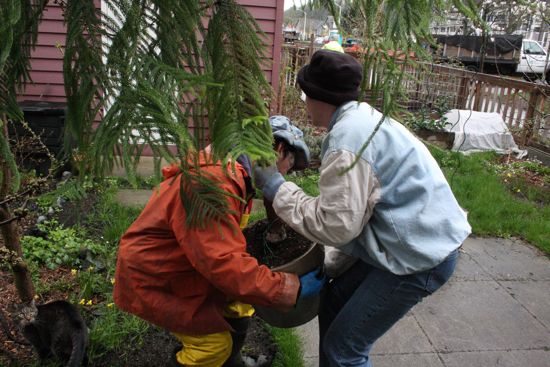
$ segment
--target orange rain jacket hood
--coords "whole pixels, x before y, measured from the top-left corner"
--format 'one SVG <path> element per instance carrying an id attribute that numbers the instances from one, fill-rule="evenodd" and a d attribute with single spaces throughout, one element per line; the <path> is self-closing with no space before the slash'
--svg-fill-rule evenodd
<path id="1" fill-rule="evenodd" d="M 116 267 L 114 291 L 114 301 L 119 308 L 173 332 L 201 335 L 230 330 L 229 324 L 224 320 L 223 310 L 228 303 L 235 300 L 243 302 L 282 309 L 292 308 L 295 304 L 299 287 L 299 278 L 293 274 L 272 272 L 264 265 L 259 265 L 256 259 L 246 252 L 246 241 L 238 226 L 248 205 L 236 199 L 228 197 L 229 209 L 235 213 L 230 215 L 228 222 L 213 223 L 205 229 L 190 229 L 185 226 L 186 213 L 180 198 L 180 176 L 178 166 L 172 166 L 163 170 L 165 179 L 155 191 L 141 214 L 121 238 Z M 210 165 L 203 157 L 200 169 L 216 176 L 219 180 L 221 188 L 236 196 L 245 197 L 246 191 L 244 178 L 247 174 L 244 168 L 236 162 L 236 173 L 228 166 L 224 170 L 220 163 Z"/>

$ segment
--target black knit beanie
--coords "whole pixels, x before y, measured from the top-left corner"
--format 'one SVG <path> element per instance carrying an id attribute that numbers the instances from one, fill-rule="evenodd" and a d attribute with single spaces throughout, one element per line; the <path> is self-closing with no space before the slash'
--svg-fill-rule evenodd
<path id="1" fill-rule="evenodd" d="M 308 97 L 328 103 L 332 105 L 339 106 L 346 102 L 358 99 L 359 93 L 359 88 L 362 78 L 362 65 L 353 57 L 344 53 L 327 50 L 319 50 L 313 54 L 309 64 L 302 67 L 298 74 L 298 82 L 302 90 Z"/>

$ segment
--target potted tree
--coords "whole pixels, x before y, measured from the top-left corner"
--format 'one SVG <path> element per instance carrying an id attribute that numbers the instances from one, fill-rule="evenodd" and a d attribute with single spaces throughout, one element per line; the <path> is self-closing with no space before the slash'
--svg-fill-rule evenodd
<path id="1" fill-rule="evenodd" d="M 208 219 L 221 220 L 227 214 L 226 195 L 215 183 L 199 173 L 198 153 L 208 138 L 212 143 L 212 159 L 223 161 L 246 153 L 254 161 L 266 162 L 274 159 L 266 99 L 273 93 L 262 69 L 267 58 L 262 29 L 248 11 L 234 0 L 197 2 L 179 1 L 166 5 L 166 1 L 136 1 L 102 0 L 106 6 L 99 10 L 96 1 L 67 0 L 59 2 L 67 29 L 63 50 L 65 94 L 68 99 L 64 141 L 75 143 L 68 150 L 81 177 L 101 177 L 110 172 L 115 163 L 121 163 L 127 170 L 130 180 L 135 182 L 135 171 L 142 152 L 149 147 L 155 157 L 180 163 L 185 183 L 194 183 L 202 187 L 193 198 L 182 196 L 185 205 L 189 208 L 189 226 L 196 226 Z M 0 63 L 0 206 L 0 231 L 4 240 L 0 255 L 11 267 L 21 303 L 34 307 L 35 292 L 30 271 L 23 257 L 17 225 L 18 213 L 13 213 L 7 204 L 20 196 L 19 171 L 9 145 L 8 126 L 24 119 L 17 101 L 18 92 L 29 80 L 30 56 L 37 38 L 39 22 L 48 1 L 33 1 L 7 0 L 0 15 Z M 203 134 L 207 126 L 209 130 L 208 137 Z M 97 125 L 98 116 L 102 117 L 101 124 Z M 55 325 L 55 319 L 46 324 Z M 203 22 L 209 20 L 207 28 Z"/>

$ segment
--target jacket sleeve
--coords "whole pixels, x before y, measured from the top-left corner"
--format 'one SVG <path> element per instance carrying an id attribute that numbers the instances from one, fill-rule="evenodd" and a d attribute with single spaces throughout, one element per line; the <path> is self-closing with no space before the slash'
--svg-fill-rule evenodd
<path id="1" fill-rule="evenodd" d="M 369 163 L 362 159 L 352 168 L 345 172 L 346 168 L 350 167 L 356 156 L 351 152 L 344 150 L 339 150 L 328 154 L 323 161 L 320 171 L 319 190 L 321 194 L 317 197 L 311 197 L 306 194 L 298 186 L 291 182 L 285 182 L 279 189 L 273 202 L 273 207 L 277 215 L 295 230 L 311 240 L 329 246 L 343 246 L 359 235 L 372 213 L 374 207 L 380 196 L 380 190 L 379 183 Z"/>
<path id="2" fill-rule="evenodd" d="M 183 206 L 179 202 L 172 216 L 171 225 L 178 242 L 185 252 L 191 265 L 216 288 L 229 297 L 243 302 L 285 309 L 293 307 L 295 304 L 300 283 L 296 274 L 273 272 L 265 265 L 259 265 L 257 260 L 246 252 L 246 240 L 239 227 L 239 214 L 228 215 L 227 220 L 219 223 L 213 223 L 205 229 L 183 229 L 184 221 Z M 227 198 L 230 202 L 230 210 L 240 213 L 240 202 L 233 198 Z M 223 188 L 236 195 L 236 191 L 230 184 Z"/>

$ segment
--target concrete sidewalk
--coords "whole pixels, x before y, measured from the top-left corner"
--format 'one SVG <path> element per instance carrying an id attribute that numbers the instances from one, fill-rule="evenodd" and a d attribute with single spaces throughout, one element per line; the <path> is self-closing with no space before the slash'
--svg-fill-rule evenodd
<path id="1" fill-rule="evenodd" d="M 550 259 L 531 246 L 517 240 L 472 237 L 466 241 L 461 252 L 457 268 L 451 281 L 436 293 L 414 308 L 375 344 L 372 353 L 373 367 L 550 367 Z M 318 338 L 317 319 L 296 329 L 304 342 L 306 366 L 318 366 Z"/>

